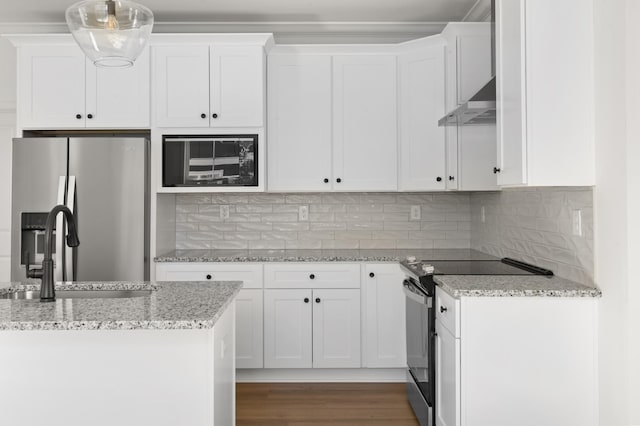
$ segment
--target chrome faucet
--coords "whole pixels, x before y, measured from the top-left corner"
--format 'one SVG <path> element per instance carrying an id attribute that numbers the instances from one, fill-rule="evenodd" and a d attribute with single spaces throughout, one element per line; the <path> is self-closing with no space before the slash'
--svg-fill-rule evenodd
<path id="1" fill-rule="evenodd" d="M 53 231 L 57 215 L 61 212 L 65 215 L 68 225 L 67 245 L 70 247 L 77 247 L 79 243 L 75 218 L 70 210 L 65 205 L 57 205 L 49 212 L 46 222 L 44 241 L 44 254 L 41 270 L 30 270 L 27 260 L 27 278 L 41 278 L 40 302 L 48 302 L 55 301 L 54 263 L 52 258 L 53 248 Z M 62 233 L 62 230 L 57 231 Z"/>

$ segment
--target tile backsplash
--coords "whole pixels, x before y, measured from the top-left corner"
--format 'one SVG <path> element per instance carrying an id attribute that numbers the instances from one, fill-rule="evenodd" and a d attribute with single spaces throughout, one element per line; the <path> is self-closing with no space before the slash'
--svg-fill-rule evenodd
<path id="1" fill-rule="evenodd" d="M 470 195 L 472 223 L 471 247 L 486 253 L 502 257 L 512 257 L 553 270 L 558 276 L 584 283 L 593 283 L 594 256 L 593 251 L 593 188 L 557 188 L 548 188 L 506 189 L 500 192 L 482 193 L 474 193 Z M 582 236 L 573 235 L 573 215 L 578 209 L 581 213 Z M 484 206 L 484 222 L 482 215 Z"/>
<path id="2" fill-rule="evenodd" d="M 312 193 L 302 194 L 216 194 L 178 195 L 176 201 L 176 249 L 314 249 L 431 248 L 470 248 L 471 237 L 470 195 L 466 193 Z M 299 220 L 299 210 L 302 205 L 308 209 L 308 220 Z M 221 218 L 221 206 L 228 206 L 229 218 Z M 412 205 L 420 214 L 420 219 L 411 219 Z"/>

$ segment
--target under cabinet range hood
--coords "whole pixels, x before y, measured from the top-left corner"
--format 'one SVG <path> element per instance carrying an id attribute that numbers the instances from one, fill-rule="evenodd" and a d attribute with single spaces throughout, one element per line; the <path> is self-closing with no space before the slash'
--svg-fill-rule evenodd
<path id="1" fill-rule="evenodd" d="M 472 97 L 466 102 L 450 112 L 438 121 L 438 126 L 454 126 L 471 125 L 496 124 L 496 79 L 495 76 L 486 84 Z"/>
<path id="2" fill-rule="evenodd" d="M 491 78 L 486 84 L 467 101 L 448 113 L 438 121 L 438 126 L 490 125 L 496 124 L 496 58 L 495 35 L 495 0 L 491 0 Z"/>

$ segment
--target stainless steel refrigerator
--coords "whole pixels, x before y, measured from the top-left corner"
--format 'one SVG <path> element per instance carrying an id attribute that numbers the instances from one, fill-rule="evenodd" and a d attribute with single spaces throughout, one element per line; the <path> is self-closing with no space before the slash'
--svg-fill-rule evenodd
<path id="1" fill-rule="evenodd" d="M 80 246 L 72 250 L 64 244 L 65 225 L 62 213 L 58 216 L 55 229 L 54 263 L 56 281 L 94 281 L 149 280 L 149 140 L 143 137 L 101 137 L 53 137 L 21 138 L 13 140 L 12 209 L 12 264 L 11 281 L 26 281 L 26 263 L 38 268 L 42 260 L 44 249 L 44 229 L 47 213 L 57 204 L 67 205 L 76 216 Z"/>

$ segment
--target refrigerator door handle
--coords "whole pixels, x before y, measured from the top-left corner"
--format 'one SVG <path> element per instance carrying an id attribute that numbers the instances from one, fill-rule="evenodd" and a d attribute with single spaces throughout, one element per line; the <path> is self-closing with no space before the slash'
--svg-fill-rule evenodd
<path id="1" fill-rule="evenodd" d="M 75 281 L 75 277 L 74 258 L 73 254 L 74 248 L 70 247 L 66 244 L 65 238 L 63 236 L 62 243 L 65 251 L 64 262 L 65 260 L 64 277 L 63 277 L 65 281 Z M 76 194 L 76 176 L 69 176 L 68 186 L 67 201 L 66 205 L 76 218 L 76 225 L 77 227 Z M 64 217 L 64 214 L 59 216 Z"/>
<path id="2" fill-rule="evenodd" d="M 55 282 L 63 281 L 64 276 L 63 271 L 64 266 L 63 255 L 63 251 L 65 246 L 63 233 L 63 215 L 59 214 L 56 219 L 55 246 L 55 251 L 54 260 L 55 264 L 54 273 L 54 278 Z M 56 201 L 56 205 L 65 205 L 66 176 L 59 176 L 58 193 Z"/>

